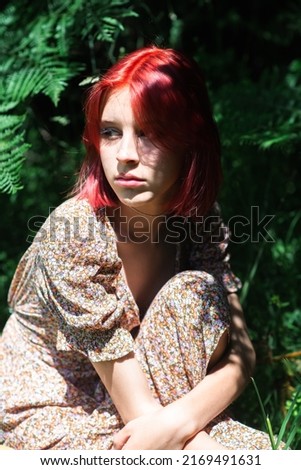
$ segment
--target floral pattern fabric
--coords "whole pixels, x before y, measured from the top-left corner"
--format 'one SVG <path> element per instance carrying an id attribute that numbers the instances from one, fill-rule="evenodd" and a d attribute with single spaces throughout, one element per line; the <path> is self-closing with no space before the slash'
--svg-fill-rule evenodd
<path id="1" fill-rule="evenodd" d="M 123 425 L 114 405 L 90 362 L 116 359 L 134 351 L 148 379 L 149 385 L 156 398 L 165 405 L 191 390 L 205 375 L 209 359 L 223 332 L 229 330 L 229 315 L 226 292 L 235 292 L 240 286 L 240 282 L 231 271 L 227 252 L 228 232 L 219 219 L 215 227 L 202 238 L 202 243 L 191 243 L 191 239 L 181 245 L 176 274 L 158 293 L 142 321 L 139 317 L 139 310 L 122 274 L 122 263 L 118 255 L 114 233 L 104 209 L 95 213 L 86 200 L 70 199 L 57 208 L 49 217 L 20 261 L 11 284 L 8 298 L 11 314 L 0 339 L 0 430 L 5 444 L 16 449 L 110 449 L 114 435 Z M 268 436 L 232 420 L 225 412 L 208 425 L 208 432 L 229 448 L 269 448 Z M 131 331 L 140 325 L 138 336 L 134 339 Z"/>

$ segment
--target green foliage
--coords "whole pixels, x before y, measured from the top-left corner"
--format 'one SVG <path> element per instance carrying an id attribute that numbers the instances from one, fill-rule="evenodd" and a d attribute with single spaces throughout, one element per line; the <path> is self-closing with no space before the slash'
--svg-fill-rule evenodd
<path id="1" fill-rule="evenodd" d="M 277 450 L 281 449 L 286 450 L 290 450 L 291 445 L 294 440 L 297 433 L 300 434 L 301 412 L 300 408 L 301 390 L 301 386 L 299 385 L 293 395 L 291 400 L 287 401 L 287 412 L 279 431 L 278 435 L 276 437 L 275 435 L 271 421 L 269 417 L 266 413 L 264 405 L 259 391 L 255 381 L 252 380 L 257 396 L 264 422 L 266 427 L 266 431 L 269 436 L 272 450 Z"/>
<path id="2" fill-rule="evenodd" d="M 86 66 L 78 55 L 78 42 L 83 42 L 89 52 L 91 67 L 95 68 L 93 56 L 97 42 L 113 43 L 119 32 L 123 30 L 122 20 L 135 14 L 128 1 L 90 0 L 77 0 L 73 1 L 55 0 L 51 2 L 32 2 L 29 7 L 25 1 L 10 2 L 0 15 L 0 35 L 2 39 L 0 58 L 0 143 L 1 156 L 0 161 L 0 191 L 13 194 L 22 188 L 20 181 L 20 170 L 30 145 L 25 136 L 28 109 L 34 97 L 43 94 L 48 97 L 56 107 L 62 94 L 72 78 L 78 75 Z"/>
<path id="3" fill-rule="evenodd" d="M 23 124 L 26 117 L 25 115 L 20 116 L 16 115 L 6 115 L 1 116 L 0 127 L 0 176 L 0 191 L 13 193 L 22 188 L 19 181 L 19 175 L 21 166 L 24 160 L 24 153 L 28 150 L 29 146 L 28 144 L 24 143 L 24 131 L 22 131 Z"/>
<path id="4" fill-rule="evenodd" d="M 248 2 L 201 0 L 167 1 L 52 0 L 48 2 L 16 0 L 7 2 L 0 13 L 0 35 L 2 39 L 0 54 L 0 175 L 1 232 L 4 240 L 0 250 L 0 269 L 1 323 L 5 323 L 8 313 L 5 297 L 17 262 L 37 229 L 33 222 L 48 215 L 49 209 L 60 203 L 72 186 L 82 158 L 81 135 L 83 125 L 82 104 L 85 87 L 92 77 L 97 76 L 121 55 L 142 45 L 152 43 L 175 47 L 194 57 L 204 70 L 221 136 L 223 151 L 224 184 L 220 196 L 224 218 L 231 228 L 232 269 L 243 281 L 241 296 L 250 332 L 257 354 L 257 369 L 254 377 L 274 433 L 278 434 L 285 421 L 286 438 L 291 431 L 294 417 L 300 416 L 298 378 L 301 372 L 301 299 L 300 295 L 301 237 L 300 181 L 301 163 L 301 32 L 300 23 L 301 1 L 259 0 Z M 234 405 L 234 413 L 242 422 L 266 430 L 265 423 L 258 408 L 258 399 L 253 387 L 249 387 Z M 301 448 L 301 437 L 297 429 L 291 444 L 291 448 Z M 266 216 L 273 216 L 264 230 L 260 223 Z M 258 219 L 252 210 L 258 207 Z M 291 403 L 293 410 L 288 421 Z"/>
<path id="5" fill-rule="evenodd" d="M 301 419 L 301 384 L 299 384 L 296 389 L 292 394 L 290 399 L 287 400 L 285 406 L 286 406 L 287 414 L 290 410 L 293 418 L 295 422 L 299 423 L 299 425 L 298 426 L 294 426 L 294 439 L 299 442 L 301 443 L 301 422 L 300 424 Z"/>

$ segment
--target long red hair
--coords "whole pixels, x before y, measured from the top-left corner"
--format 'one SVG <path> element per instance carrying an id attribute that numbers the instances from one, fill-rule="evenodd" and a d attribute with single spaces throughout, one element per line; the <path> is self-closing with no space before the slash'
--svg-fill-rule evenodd
<path id="1" fill-rule="evenodd" d="M 205 81 L 197 64 L 179 52 L 169 48 L 160 48 L 156 46 L 149 46 L 130 53 L 114 64 L 100 80 L 90 88 L 85 105 L 86 122 L 83 137 L 86 150 L 86 156 L 81 169 L 75 191 L 80 198 L 86 198 L 95 209 L 105 206 L 116 206 L 119 201 L 107 181 L 102 168 L 100 156 L 100 122 L 103 109 L 111 93 L 125 86 L 129 86 L 133 112 L 138 125 L 159 147 L 177 151 L 182 150 L 185 156 L 183 170 L 177 194 L 170 202 L 169 213 L 186 216 L 196 212 L 200 215 L 205 215 L 216 200 L 222 177 L 220 154 L 220 143 L 217 128 L 213 118 Z"/>

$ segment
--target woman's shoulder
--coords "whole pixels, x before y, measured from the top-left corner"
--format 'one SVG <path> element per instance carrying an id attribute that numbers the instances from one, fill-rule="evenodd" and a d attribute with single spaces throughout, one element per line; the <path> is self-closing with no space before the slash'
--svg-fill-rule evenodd
<path id="1" fill-rule="evenodd" d="M 34 242 L 61 243 L 69 244 L 71 242 L 75 247 L 78 243 L 98 241 L 108 236 L 108 228 L 106 222 L 105 209 L 95 210 L 86 199 L 81 199 L 74 197 L 65 201 L 55 208 L 49 215 L 40 229 L 35 238 Z"/>
<path id="2" fill-rule="evenodd" d="M 65 251 L 75 253 L 85 247 L 93 252 L 96 245 L 101 250 L 105 249 L 109 241 L 113 242 L 112 230 L 109 225 L 106 215 L 105 208 L 95 210 L 86 199 L 82 199 L 73 198 L 65 201 L 54 209 L 47 218 L 36 234 L 32 243 L 40 254 L 45 253 Z"/>
<path id="3" fill-rule="evenodd" d="M 96 216 L 96 212 L 88 201 L 89 200 L 81 198 L 73 197 L 66 200 L 59 205 L 50 212 L 49 217 L 64 217 L 69 220 L 79 218 L 94 217 Z"/>

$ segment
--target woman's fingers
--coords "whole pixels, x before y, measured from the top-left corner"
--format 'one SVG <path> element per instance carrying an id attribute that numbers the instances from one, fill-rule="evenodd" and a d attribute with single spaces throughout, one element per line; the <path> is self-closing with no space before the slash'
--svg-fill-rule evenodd
<path id="1" fill-rule="evenodd" d="M 124 428 L 118 432 L 114 437 L 113 442 L 113 450 L 121 450 L 124 446 L 128 440 L 130 436 L 126 428 Z"/>

